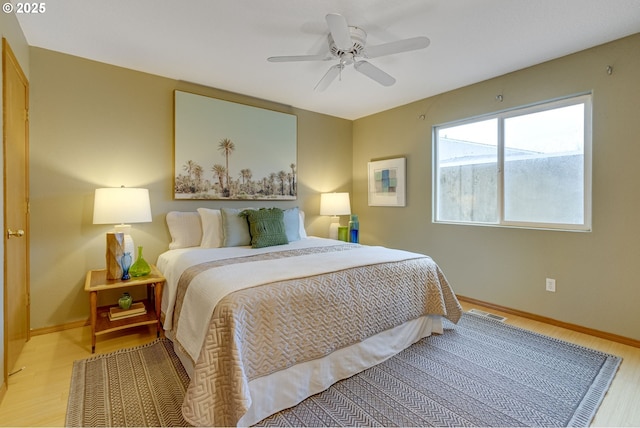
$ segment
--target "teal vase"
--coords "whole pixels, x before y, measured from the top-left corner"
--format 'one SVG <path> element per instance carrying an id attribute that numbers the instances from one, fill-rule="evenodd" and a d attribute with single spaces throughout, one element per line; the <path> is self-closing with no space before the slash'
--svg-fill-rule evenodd
<path id="1" fill-rule="evenodd" d="M 349 242 L 354 243 L 359 243 L 359 223 L 358 216 L 354 214 L 352 214 L 349 223 Z"/>
<path id="2" fill-rule="evenodd" d="M 129 252 L 126 252 L 121 258 L 122 278 L 120 279 L 125 280 L 127 280 L 131 278 L 130 273 L 130 269 L 132 260 L 131 256 Z"/>
<path id="3" fill-rule="evenodd" d="M 138 255 L 136 260 L 130 268 L 129 272 L 132 277 L 138 277 L 147 275 L 152 271 L 150 266 L 143 257 L 142 253 L 143 247 L 139 245 L 138 250 Z"/>

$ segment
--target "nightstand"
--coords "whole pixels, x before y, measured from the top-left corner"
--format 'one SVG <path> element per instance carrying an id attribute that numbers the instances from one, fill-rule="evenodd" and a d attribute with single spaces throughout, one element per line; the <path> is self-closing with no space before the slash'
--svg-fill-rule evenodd
<path id="1" fill-rule="evenodd" d="M 161 311 L 162 289 L 165 279 L 155 266 L 151 265 L 151 274 L 140 277 L 133 277 L 128 280 L 107 280 L 106 275 L 106 269 L 92 270 L 87 273 L 84 290 L 90 293 L 91 347 L 92 353 L 95 353 L 96 336 L 138 326 L 156 324 L 157 337 L 160 337 L 162 328 L 160 315 Z M 124 292 L 129 287 L 147 286 L 147 298 L 142 301 L 146 309 L 146 313 L 126 318 L 110 320 L 109 314 L 110 308 L 116 305 L 97 307 L 97 296 L 100 291 L 119 289 Z"/>

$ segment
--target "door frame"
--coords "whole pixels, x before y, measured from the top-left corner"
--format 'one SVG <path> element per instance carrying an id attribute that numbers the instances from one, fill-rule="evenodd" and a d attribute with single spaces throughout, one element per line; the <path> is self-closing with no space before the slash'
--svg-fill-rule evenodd
<path id="1" fill-rule="evenodd" d="M 26 88 L 25 101 L 26 114 L 25 121 L 25 163 L 24 167 L 25 175 L 25 188 L 26 206 L 24 230 L 26 234 L 25 268 L 26 318 L 26 341 L 30 339 L 31 330 L 30 325 L 30 261 L 29 232 L 30 226 L 29 191 L 29 120 L 28 116 L 29 108 L 29 82 L 7 40 L 3 36 L 2 41 L 2 81 L 3 89 L 2 93 L 3 113 L 3 133 L 2 137 L 3 145 L 2 173 L 3 179 L 2 195 L 3 201 L 3 236 L 6 232 L 8 227 L 7 220 L 7 212 L 8 208 L 6 198 L 7 178 L 6 169 L 5 142 L 7 137 L 6 122 L 7 108 L 8 104 L 6 94 L 7 67 L 12 67 Z M 4 366 L 4 385 L 8 387 L 8 379 L 10 370 L 8 358 L 8 347 L 9 343 L 7 315 L 9 303 L 7 297 L 7 240 L 5 234 L 3 241 L 4 250 L 3 271 L 3 304 L 4 354 L 3 358 Z"/>

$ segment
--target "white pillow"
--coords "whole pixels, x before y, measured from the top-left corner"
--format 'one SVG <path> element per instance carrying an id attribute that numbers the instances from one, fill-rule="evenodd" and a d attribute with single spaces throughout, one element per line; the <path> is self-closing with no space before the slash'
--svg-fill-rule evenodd
<path id="1" fill-rule="evenodd" d="M 223 234 L 221 213 L 219 209 L 198 208 L 197 210 L 201 220 L 202 226 L 202 236 L 200 246 L 204 248 L 218 248 L 223 246 Z"/>
<path id="2" fill-rule="evenodd" d="M 169 245 L 169 249 L 175 249 L 193 247 L 201 246 L 202 236 L 201 216 L 196 212 L 183 212 L 173 211 L 166 214 L 166 220 L 172 240 Z"/>
<path id="3" fill-rule="evenodd" d="M 304 211 L 300 210 L 299 211 L 300 218 L 299 225 L 299 230 L 300 238 L 302 239 L 307 238 L 307 233 L 306 233 L 304 221 L 305 221 L 305 215 Z"/>

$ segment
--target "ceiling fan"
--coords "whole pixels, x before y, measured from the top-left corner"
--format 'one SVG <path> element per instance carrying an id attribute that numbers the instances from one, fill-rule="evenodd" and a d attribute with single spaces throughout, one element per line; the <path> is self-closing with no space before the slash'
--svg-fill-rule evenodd
<path id="1" fill-rule="evenodd" d="M 331 66 L 316 86 L 314 90 L 323 91 L 330 85 L 346 66 L 353 64 L 356 70 L 384 86 L 391 86 L 396 82 L 395 78 L 369 62 L 365 60 L 393 54 L 426 48 L 430 42 L 428 38 L 423 36 L 410 38 L 368 47 L 366 41 L 367 34 L 364 30 L 358 27 L 348 25 L 346 19 L 340 14 L 331 13 L 325 16 L 330 33 L 327 35 L 329 51 L 323 54 L 312 55 L 274 56 L 267 58 L 271 62 L 320 61 L 339 60 L 338 64 Z"/>

